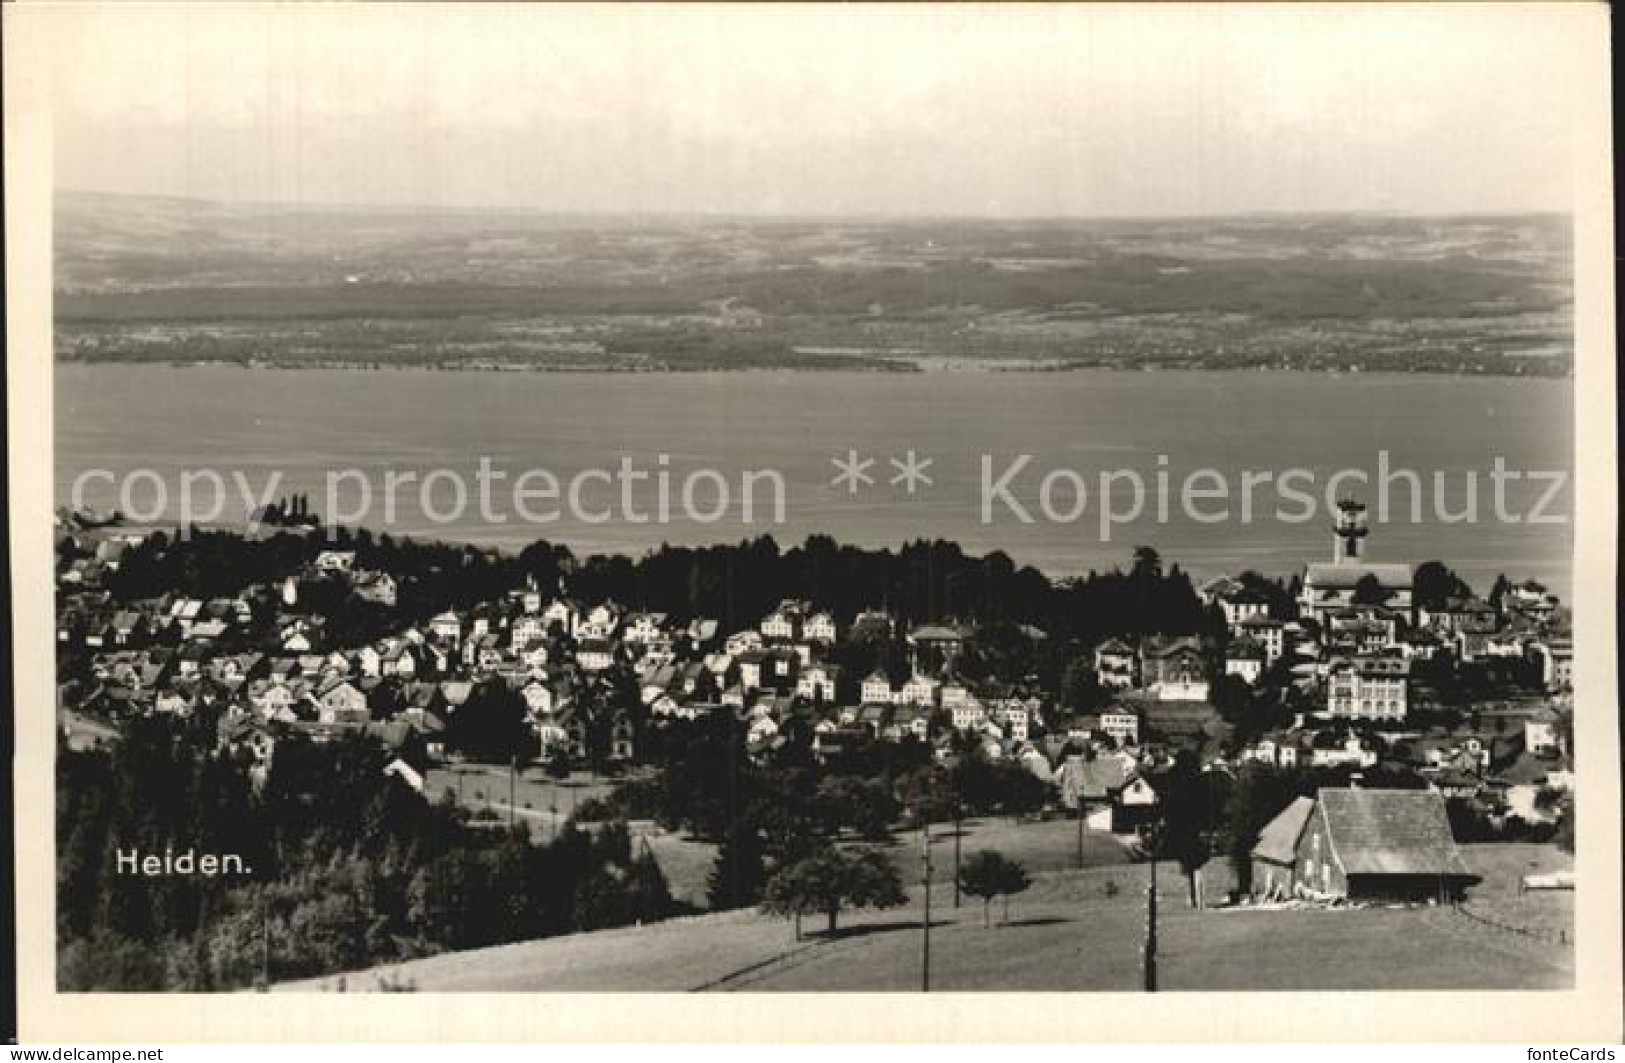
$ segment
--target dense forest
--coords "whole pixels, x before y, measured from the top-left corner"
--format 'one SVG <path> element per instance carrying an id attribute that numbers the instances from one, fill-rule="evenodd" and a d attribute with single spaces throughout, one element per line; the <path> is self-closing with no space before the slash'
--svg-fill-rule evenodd
<path id="1" fill-rule="evenodd" d="M 647 852 L 636 853 L 623 824 L 588 832 L 569 828 L 547 844 L 450 803 L 434 804 L 383 770 L 387 757 L 378 743 L 359 737 L 325 745 L 284 738 L 262 787 L 252 785 L 245 767 L 213 749 L 212 721 L 201 715 L 185 725 L 150 718 L 131 721 L 111 749 L 59 750 L 57 766 L 58 985 L 64 990 L 221 990 L 335 972 L 439 952 L 663 918 L 676 910 L 658 866 Z M 246 874 L 214 877 L 191 874 L 157 877 L 118 873 L 118 851 L 162 855 L 167 851 L 241 855 Z"/>

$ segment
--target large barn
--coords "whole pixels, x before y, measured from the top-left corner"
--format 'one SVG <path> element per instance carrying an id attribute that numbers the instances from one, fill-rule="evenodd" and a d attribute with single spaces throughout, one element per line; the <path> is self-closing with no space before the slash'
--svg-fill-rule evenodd
<path id="1" fill-rule="evenodd" d="M 1264 828 L 1252 853 L 1254 894 L 1265 897 L 1308 896 L 1357 900 L 1414 900 L 1455 898 L 1478 878 L 1468 870 L 1453 837 L 1442 796 L 1433 790 L 1324 789 L 1313 800 L 1300 797 Z"/>

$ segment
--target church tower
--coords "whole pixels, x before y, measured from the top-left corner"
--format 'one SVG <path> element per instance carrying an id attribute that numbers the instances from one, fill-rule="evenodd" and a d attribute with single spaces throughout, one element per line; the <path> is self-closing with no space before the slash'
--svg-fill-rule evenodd
<path id="1" fill-rule="evenodd" d="M 1360 560 L 1362 540 L 1369 534 L 1366 518 L 1366 506 L 1352 498 L 1339 501 L 1334 525 L 1334 562 L 1338 564 L 1354 563 Z"/>

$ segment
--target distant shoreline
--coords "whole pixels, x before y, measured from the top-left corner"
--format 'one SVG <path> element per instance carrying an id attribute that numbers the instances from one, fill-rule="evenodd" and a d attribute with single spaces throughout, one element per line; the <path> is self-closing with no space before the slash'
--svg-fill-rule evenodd
<path id="1" fill-rule="evenodd" d="M 1117 363 L 1077 363 L 1047 364 L 1013 359 L 1006 363 L 991 359 L 932 359 L 928 362 L 877 359 L 861 362 L 821 363 L 819 356 L 808 356 L 806 365 L 638 365 L 609 363 L 600 365 L 466 365 L 421 363 L 405 364 L 341 361 L 246 362 L 233 359 L 128 360 L 113 358 L 56 358 L 55 367 L 77 366 L 184 369 L 238 369 L 246 371 L 312 371 L 590 375 L 819 374 L 836 373 L 898 375 L 950 373 L 968 375 L 1031 374 L 1093 372 L 1134 373 L 1213 373 L 1246 374 L 1283 373 L 1333 377 L 1344 376 L 1378 377 L 1413 376 L 1573 381 L 1572 363 L 1565 363 L 1565 371 L 1516 373 L 1488 367 L 1480 370 L 1446 369 L 1421 366 L 1413 368 L 1327 368 L 1285 365 L 1146 364 L 1136 366 Z"/>

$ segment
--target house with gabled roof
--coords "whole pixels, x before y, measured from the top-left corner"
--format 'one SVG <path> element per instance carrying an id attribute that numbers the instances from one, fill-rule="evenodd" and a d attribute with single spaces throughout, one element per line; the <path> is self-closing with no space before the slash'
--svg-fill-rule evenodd
<path id="1" fill-rule="evenodd" d="M 464 661 L 468 667 L 487 671 L 502 665 L 507 658 L 496 635 L 489 633 L 469 638 L 464 645 Z"/>
<path id="2" fill-rule="evenodd" d="M 153 702 L 152 709 L 155 714 L 182 717 L 190 717 L 194 710 L 195 704 L 194 697 L 178 688 L 172 688 L 156 695 Z"/>
<path id="3" fill-rule="evenodd" d="M 1244 584 L 1233 576 L 1223 575 L 1207 580 L 1196 589 L 1197 596 L 1204 606 L 1215 606 L 1226 596 L 1244 589 Z"/>
<path id="4" fill-rule="evenodd" d="M 1247 635 L 1243 634 L 1232 640 L 1226 649 L 1225 662 L 1225 675 L 1230 676 L 1237 676 L 1250 685 L 1256 685 L 1262 677 L 1266 660 L 1266 652 L 1262 646 Z"/>
<path id="5" fill-rule="evenodd" d="M 432 617 L 428 622 L 429 632 L 433 637 L 452 645 L 456 645 L 461 639 L 463 626 L 461 618 L 455 610 L 448 609 Z"/>
<path id="6" fill-rule="evenodd" d="M 1119 747 L 1131 747 L 1139 744 L 1139 715 L 1132 707 L 1116 704 L 1103 708 L 1098 715 L 1098 726 L 1100 730 L 1115 740 Z"/>
<path id="7" fill-rule="evenodd" d="M 657 698 L 673 689 L 678 680 L 678 668 L 671 664 L 648 664 L 641 668 L 638 679 L 640 700 L 646 705 L 652 704 Z"/>
<path id="8" fill-rule="evenodd" d="M 356 558 L 356 552 L 352 550 L 324 550 L 319 553 L 314 562 L 314 567 L 317 571 L 327 573 L 349 573 L 354 569 Z"/>
<path id="9" fill-rule="evenodd" d="M 947 708 L 953 728 L 961 731 L 971 729 L 987 719 L 987 710 L 981 699 L 968 696 L 961 699 L 956 699 Z"/>
<path id="10" fill-rule="evenodd" d="M 878 737 L 888 721 L 892 710 L 889 705 L 881 704 L 864 704 L 858 708 L 855 716 L 852 722 L 854 726 L 863 728 L 873 737 Z"/>
<path id="11" fill-rule="evenodd" d="M 371 714 L 368 699 L 365 693 L 349 680 L 341 677 L 334 677 L 321 685 L 315 694 L 320 708 L 319 721 L 324 724 L 365 724 L 370 720 Z"/>
<path id="12" fill-rule="evenodd" d="M 111 620 L 112 644 L 119 646 L 124 646 L 138 643 L 148 635 L 149 631 L 145 617 L 137 611 L 128 609 L 116 612 Z"/>
<path id="13" fill-rule="evenodd" d="M 550 645 L 545 639 L 536 638 L 515 648 L 516 659 L 519 664 L 533 674 L 544 674 L 552 653 Z"/>
<path id="14" fill-rule="evenodd" d="M 353 579 L 353 591 L 359 599 L 377 604 L 392 607 L 398 603 L 398 583 L 389 572 L 371 570 L 357 573 Z"/>
<path id="15" fill-rule="evenodd" d="M 1214 601 L 1222 611 L 1227 627 L 1234 631 L 1243 620 L 1258 617 L 1267 617 L 1269 610 L 1269 599 L 1260 591 L 1246 585 L 1240 585 L 1217 596 Z"/>
<path id="16" fill-rule="evenodd" d="M 898 690 L 894 696 L 896 704 L 929 708 L 935 706 L 940 685 L 939 681 L 929 676 L 916 674 L 910 677 Z"/>
<path id="17" fill-rule="evenodd" d="M 952 672 L 956 660 L 962 651 L 967 632 L 959 627 L 946 624 L 921 624 L 907 633 L 906 641 L 910 649 L 911 661 L 915 669 L 933 672 Z"/>
<path id="18" fill-rule="evenodd" d="M 381 674 L 396 676 L 407 679 L 413 678 L 420 672 L 420 664 L 416 648 L 402 641 L 392 643 L 385 648 L 381 656 Z"/>
<path id="19" fill-rule="evenodd" d="M 581 609 L 579 603 L 571 599 L 560 598 L 549 601 L 540 613 L 550 629 L 556 626 L 559 632 L 574 636 L 581 621 Z"/>
<path id="20" fill-rule="evenodd" d="M 244 761 L 260 778 L 271 757 L 278 737 L 278 728 L 273 724 L 251 713 L 229 712 L 221 715 L 217 723 L 217 736 L 219 747 Z"/>
<path id="21" fill-rule="evenodd" d="M 1203 701 L 1209 696 L 1210 666 L 1208 647 L 1199 636 L 1192 635 L 1156 635 L 1143 638 L 1139 650 L 1139 674 L 1143 685 L 1155 698 L 1177 701 Z"/>
<path id="22" fill-rule="evenodd" d="M 525 703 L 529 712 L 533 715 L 545 715 L 553 711 L 557 701 L 553 687 L 544 677 L 531 677 L 520 686 L 519 692 Z"/>
<path id="23" fill-rule="evenodd" d="M 588 610 L 580 622 L 576 633 L 577 637 L 586 640 L 600 639 L 607 640 L 613 637 L 621 622 L 622 608 L 614 602 L 605 602 L 594 606 Z"/>
<path id="24" fill-rule="evenodd" d="M 526 614 L 516 618 L 509 629 L 509 644 L 516 650 L 546 638 L 550 630 L 551 624 L 541 614 Z"/>
<path id="25" fill-rule="evenodd" d="M 1443 900 L 1457 897 L 1479 878 L 1468 869 L 1454 840 L 1442 794 L 1433 790 L 1355 789 L 1321 788 L 1306 813 L 1300 797 L 1262 830 L 1254 851 L 1254 891 L 1260 890 L 1259 872 L 1275 895 L 1308 895 L 1327 899 L 1376 900 Z"/>
<path id="26" fill-rule="evenodd" d="M 1153 814 L 1158 800 L 1155 790 L 1140 773 L 1132 758 L 1122 754 L 1083 754 L 1067 756 L 1055 775 L 1063 804 L 1076 810 L 1090 829 L 1122 834 L 1131 832 Z"/>
<path id="27" fill-rule="evenodd" d="M 1338 728 L 1328 728 L 1315 733 L 1310 742 L 1311 765 L 1326 768 L 1342 766 L 1369 768 L 1377 763 L 1379 756 L 1375 741 L 1355 731 Z"/>
<path id="28" fill-rule="evenodd" d="M 923 740 L 928 736 L 931 712 L 927 707 L 915 704 L 902 703 L 893 708 L 881 732 L 882 737 L 892 740 L 901 740 L 910 736 Z"/>
<path id="29" fill-rule="evenodd" d="M 798 638 L 805 615 L 810 611 L 810 603 L 786 598 L 776 608 L 764 617 L 757 628 L 764 639 L 788 641 Z"/>
<path id="30" fill-rule="evenodd" d="M 614 662 L 614 644 L 604 638 L 589 638 L 578 646 L 575 657 L 577 665 L 585 671 L 596 672 L 610 668 Z"/>
<path id="31" fill-rule="evenodd" d="M 669 618 L 665 612 L 641 612 L 629 617 L 623 636 L 624 640 L 632 643 L 645 644 L 663 637 Z"/>
<path id="32" fill-rule="evenodd" d="M 838 640 L 838 628 L 834 615 L 825 609 L 814 612 L 806 618 L 802 632 L 802 638 L 810 642 L 831 643 Z"/>
<path id="33" fill-rule="evenodd" d="M 1093 665 L 1099 684 L 1109 689 L 1128 689 L 1136 686 L 1138 673 L 1138 655 L 1133 647 L 1120 638 L 1110 637 L 1094 648 Z"/>
<path id="34" fill-rule="evenodd" d="M 860 699 L 867 704 L 889 704 L 893 699 L 893 688 L 889 678 L 884 672 L 878 671 L 872 673 L 863 680 L 860 687 Z"/>

